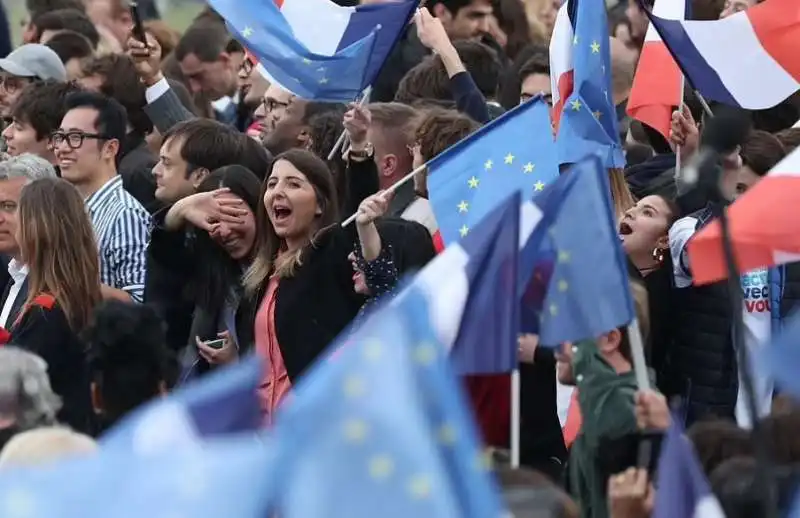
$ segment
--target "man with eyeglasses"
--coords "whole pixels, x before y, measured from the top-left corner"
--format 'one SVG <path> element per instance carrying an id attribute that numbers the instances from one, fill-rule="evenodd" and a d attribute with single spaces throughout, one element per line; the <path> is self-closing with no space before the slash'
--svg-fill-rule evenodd
<path id="1" fill-rule="evenodd" d="M 0 116 L 4 118 L 8 117 L 12 106 L 27 85 L 38 80 L 55 80 L 63 82 L 67 81 L 67 72 L 61 60 L 55 51 L 45 45 L 37 44 L 27 44 L 19 47 L 4 58 L 0 59 Z"/>
<path id="2" fill-rule="evenodd" d="M 95 92 L 79 92 L 69 96 L 66 101 L 66 112 L 59 129 L 51 135 L 51 143 L 63 178 L 73 184 L 84 197 L 87 210 L 94 228 L 99 248 L 103 298 L 142 303 L 145 277 L 145 253 L 149 238 L 150 216 L 141 204 L 123 188 L 122 178 L 117 174 L 120 146 L 126 135 L 127 119 L 125 109 L 115 100 Z"/>

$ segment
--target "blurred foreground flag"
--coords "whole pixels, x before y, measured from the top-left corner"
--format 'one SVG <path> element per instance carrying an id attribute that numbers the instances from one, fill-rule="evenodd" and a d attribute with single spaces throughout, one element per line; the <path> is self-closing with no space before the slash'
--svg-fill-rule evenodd
<path id="1" fill-rule="evenodd" d="M 276 510 L 282 518 L 405 518 L 412 517 L 461 518 L 500 518 L 504 507 L 480 449 L 475 430 L 462 397 L 460 384 L 452 371 L 445 350 L 433 333 L 426 298 L 414 289 L 401 298 L 376 309 L 349 337 L 336 355 L 314 366 L 293 390 L 293 396 L 277 415 L 274 438 L 280 447 L 281 484 L 276 488 L 281 500 Z"/>
<path id="2" fill-rule="evenodd" d="M 669 20 L 653 14 L 648 14 L 653 25 L 694 89 L 707 99 L 751 110 L 767 109 L 775 106 L 796 92 L 800 86 L 800 56 L 797 52 L 797 43 L 800 39 L 800 8 L 795 0 L 768 0 L 720 20 L 705 21 L 685 20 Z"/>
<path id="3" fill-rule="evenodd" d="M 657 477 L 658 484 L 652 518 L 673 518 L 682 517 L 705 518 L 725 518 L 725 514 L 713 493 L 697 459 L 692 445 L 679 426 L 674 421 L 668 430 L 661 448 Z"/>
<path id="4" fill-rule="evenodd" d="M 479 221 L 511 194 L 521 190 L 525 198 L 538 191 L 558 176 L 558 161 L 552 134 L 548 106 L 539 96 L 510 111 L 443 152 L 428 162 L 429 175 L 428 184 L 429 196 L 442 237 L 447 246 L 468 235 Z"/>
<path id="5" fill-rule="evenodd" d="M 528 276 L 520 279 L 521 286 L 526 286 L 522 301 L 522 330 L 529 332 L 538 332 L 542 345 L 556 346 L 564 342 L 591 339 L 630 322 L 634 317 L 626 264 L 611 203 L 608 173 L 598 157 L 592 156 L 576 164 L 532 200 L 542 214 L 542 219 L 523 249 L 520 260 L 521 264 L 534 264 L 536 267 L 520 270 Z"/>
<path id="6" fill-rule="evenodd" d="M 118 448 L 147 454 L 168 451 L 177 447 L 191 446 L 201 439 L 257 430 L 261 424 L 260 404 L 256 391 L 263 372 L 263 361 L 254 355 L 231 366 L 219 369 L 200 379 L 189 384 L 161 399 L 156 400 L 135 411 L 102 437 L 102 445 L 107 448 Z"/>
<path id="7" fill-rule="evenodd" d="M 519 306 L 518 273 L 521 266 L 518 262 L 520 244 L 526 241 L 541 217 L 539 211 L 529 201 L 522 205 L 519 190 L 497 205 L 459 242 L 450 245 L 412 279 L 409 290 L 419 289 L 426 295 L 431 321 L 438 338 L 450 352 L 450 359 L 459 375 L 512 372 L 517 366 L 517 339 L 519 328 Z"/>
<path id="8" fill-rule="evenodd" d="M 734 252 L 739 270 L 745 272 L 761 267 L 766 267 L 800 260 L 800 158 L 800 149 L 796 149 L 774 167 L 766 176 L 728 208 L 731 236 Z M 713 221 L 694 235 L 689 241 L 687 247 L 690 270 L 695 284 L 704 284 L 727 278 L 727 270 L 723 254 L 720 221 Z"/>
<path id="9" fill-rule="evenodd" d="M 790 394 L 796 399 L 800 399 L 800 378 L 798 374 L 800 370 L 800 321 L 800 313 L 791 316 L 788 324 L 783 325 L 780 332 L 773 340 L 767 350 L 767 359 L 772 377 L 780 389 Z"/>
<path id="10" fill-rule="evenodd" d="M 627 113 L 633 118 L 657 130 L 668 140 L 673 109 L 681 104 L 683 92 L 683 77 L 682 72 L 651 22 L 648 27 L 627 104 Z M 690 7 L 687 0 L 656 0 L 653 9 L 654 15 L 670 20 L 685 20 Z"/>
<path id="11" fill-rule="evenodd" d="M 7 518 L 139 518 L 147 516 L 214 518 L 225 516 L 240 518 L 263 518 L 269 515 L 273 498 L 274 468 L 272 447 L 261 438 L 251 437 L 215 441 L 204 444 L 203 448 L 166 451 L 157 456 L 141 456 L 131 452 L 102 450 L 88 457 L 31 468 L 16 468 L 0 472 L 0 516 Z"/>
<path id="12" fill-rule="evenodd" d="M 352 102 L 374 80 L 417 6 L 417 0 L 404 0 L 351 7 L 340 6 L 329 0 L 209 0 L 209 5 L 224 18 L 233 34 L 262 64 L 269 80 L 303 99 L 333 102 Z"/>

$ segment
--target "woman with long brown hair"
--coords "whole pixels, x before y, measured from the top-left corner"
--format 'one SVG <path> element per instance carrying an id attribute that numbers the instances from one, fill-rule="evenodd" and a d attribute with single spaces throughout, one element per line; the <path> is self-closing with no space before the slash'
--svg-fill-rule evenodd
<path id="1" fill-rule="evenodd" d="M 268 369 L 259 390 L 264 414 L 269 419 L 296 380 L 355 317 L 366 299 L 354 290 L 354 270 L 348 258 L 355 242 L 360 241 L 361 250 L 375 248 L 364 243 L 375 237 L 374 220 L 386 211 L 387 201 L 380 193 L 361 202 L 355 225 L 341 228 L 333 176 L 325 163 L 311 152 L 296 149 L 277 155 L 262 188 L 262 202 L 258 208 L 256 251 L 254 260 L 244 279 L 245 289 L 255 300 L 255 351 L 267 360 Z M 348 214 L 356 210 L 348 206 L 343 211 Z M 375 259 L 374 249 L 367 259 Z"/>
<path id="2" fill-rule="evenodd" d="M 92 419 L 88 374 L 85 357 L 85 349 L 79 335 L 88 324 L 93 310 L 101 300 L 99 262 L 93 229 L 80 194 L 71 184 L 59 178 L 47 178 L 34 181 L 24 187 L 19 201 L 17 236 L 22 260 L 28 267 L 28 294 L 20 314 L 9 328 L 11 342 L 40 356 L 46 361 L 53 390 L 64 400 L 58 418 L 78 431 L 92 433 Z"/>

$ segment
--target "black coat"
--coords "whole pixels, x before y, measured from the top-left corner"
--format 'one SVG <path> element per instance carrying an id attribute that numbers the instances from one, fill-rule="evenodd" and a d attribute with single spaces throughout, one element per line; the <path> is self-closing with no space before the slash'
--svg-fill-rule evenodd
<path id="1" fill-rule="evenodd" d="M 48 374 L 53 391 L 62 398 L 63 405 L 57 416 L 58 420 L 77 431 L 92 435 L 94 431 L 94 417 L 90 395 L 90 378 L 85 353 L 85 345 L 71 327 L 63 311 L 51 295 L 39 295 L 30 306 L 25 307 L 17 319 L 10 325 L 11 343 L 35 354 L 45 360 L 48 366 Z"/>
<path id="2" fill-rule="evenodd" d="M 122 155 L 118 168 L 118 173 L 122 178 L 124 189 L 129 193 L 152 215 L 163 206 L 155 197 L 156 183 L 152 171 L 158 160 L 148 147 L 144 137 L 129 133 L 121 151 Z"/>

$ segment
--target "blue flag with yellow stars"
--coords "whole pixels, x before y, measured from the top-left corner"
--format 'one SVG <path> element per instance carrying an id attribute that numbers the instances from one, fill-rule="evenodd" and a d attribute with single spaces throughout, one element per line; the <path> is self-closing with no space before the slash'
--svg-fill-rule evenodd
<path id="1" fill-rule="evenodd" d="M 576 164 L 532 200 L 542 213 L 541 220 L 521 252 L 521 264 L 535 264 L 535 268 L 526 268 L 529 277 L 520 279 L 526 288 L 522 300 L 521 318 L 523 332 L 538 332 L 542 345 L 557 346 L 562 343 L 594 338 L 628 323 L 633 319 L 633 305 L 630 293 L 626 258 L 622 249 L 613 211 L 607 170 L 598 156 L 591 156 Z"/>
<path id="2" fill-rule="evenodd" d="M 277 416 L 274 437 L 279 446 L 277 463 L 282 469 L 277 512 L 282 518 L 406 518 L 410 517 L 481 518 L 502 516 L 503 505 L 483 454 L 458 381 L 448 360 L 448 351 L 436 337 L 431 326 L 431 310 L 424 294 L 412 288 L 403 298 L 379 307 L 335 349 L 336 353 L 322 359 L 294 388 L 291 396 Z"/>
<path id="3" fill-rule="evenodd" d="M 538 96 L 503 115 L 437 156 L 428 163 L 429 176 L 428 181 L 429 198 L 444 242 L 449 244 L 462 238 L 498 204 L 516 191 L 521 190 L 525 198 L 541 190 L 558 175 L 558 159 L 552 132 L 548 105 Z"/>
<path id="4" fill-rule="evenodd" d="M 559 125 L 557 138 L 560 163 L 574 163 L 591 154 L 598 154 L 607 168 L 625 168 L 624 152 L 620 142 L 617 115 L 613 100 L 611 84 L 611 66 L 609 36 L 605 2 L 596 0 L 569 0 L 574 6 L 574 33 L 572 49 L 574 82 L 573 92 L 564 103 Z"/>
<path id="5" fill-rule="evenodd" d="M 299 1 L 288 6 L 274 0 L 209 0 L 209 5 L 224 18 L 230 31 L 262 64 L 270 81 L 299 97 L 309 100 L 333 102 L 352 102 L 374 80 L 417 5 L 416 0 L 407 0 L 354 7 L 341 7 L 332 2 L 317 2 L 323 12 L 313 12 L 313 5 L 303 7 Z"/>

